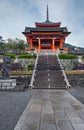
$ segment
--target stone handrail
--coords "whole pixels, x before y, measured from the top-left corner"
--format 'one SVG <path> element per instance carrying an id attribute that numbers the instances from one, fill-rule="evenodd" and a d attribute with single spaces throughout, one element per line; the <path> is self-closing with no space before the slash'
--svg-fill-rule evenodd
<path id="1" fill-rule="evenodd" d="M 34 67 L 31 79 L 30 84 L 29 86 L 33 88 L 33 85 L 35 73 L 38 60 L 38 56 L 39 54 L 37 52 L 37 56 Z"/>
<path id="2" fill-rule="evenodd" d="M 66 87 L 68 90 L 71 86 L 69 83 L 68 79 L 65 73 L 63 66 L 60 61 L 58 55 L 59 54 L 56 54 L 60 65 L 62 71 L 67 85 Z"/>

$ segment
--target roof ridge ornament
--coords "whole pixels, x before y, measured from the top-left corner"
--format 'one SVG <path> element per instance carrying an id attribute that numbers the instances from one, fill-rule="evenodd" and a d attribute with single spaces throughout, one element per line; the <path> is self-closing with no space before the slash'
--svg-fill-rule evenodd
<path id="1" fill-rule="evenodd" d="M 46 21 L 49 22 L 49 16 L 48 5 L 47 6 L 47 16 Z"/>

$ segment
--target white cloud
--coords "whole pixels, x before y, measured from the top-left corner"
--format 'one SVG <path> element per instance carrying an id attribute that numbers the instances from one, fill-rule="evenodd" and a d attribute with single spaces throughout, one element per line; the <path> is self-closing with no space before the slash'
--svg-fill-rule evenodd
<path id="1" fill-rule="evenodd" d="M 26 38 L 20 33 L 25 30 L 25 26 L 34 26 L 34 23 L 37 22 L 41 22 L 46 20 L 46 6 L 48 3 L 49 9 L 49 16 L 50 20 L 54 22 L 58 22 L 61 21 L 62 25 L 63 26 L 67 26 L 67 27 L 72 33 L 67 38 L 66 42 L 68 42 L 74 45 L 82 46 L 84 47 L 83 35 L 84 33 L 84 16 L 82 12 L 84 11 L 83 6 L 84 8 L 84 1 L 82 0 L 81 1 L 81 3 L 78 3 L 78 0 L 75 1 L 71 0 L 13 0 L 1 0 L 0 3 L 0 35 L 2 35 L 4 39 L 10 38 L 14 38 L 18 37 L 24 39 Z"/>

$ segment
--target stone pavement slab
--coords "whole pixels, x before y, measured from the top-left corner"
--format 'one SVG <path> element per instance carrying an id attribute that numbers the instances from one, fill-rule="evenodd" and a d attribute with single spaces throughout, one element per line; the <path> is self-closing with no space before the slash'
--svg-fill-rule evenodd
<path id="1" fill-rule="evenodd" d="M 0 130 L 14 130 L 14 128 L 16 125 L 18 121 L 26 107 L 31 98 L 33 94 L 34 90 L 25 90 L 27 91 L 18 92 L 14 91 L 16 92 L 6 91 L 0 91 Z"/>
<path id="2" fill-rule="evenodd" d="M 82 104 L 70 94 L 66 91 L 68 90 L 35 90 L 35 92 L 27 106 L 21 117 L 16 126 L 14 130 L 84 130 L 84 105 Z"/>

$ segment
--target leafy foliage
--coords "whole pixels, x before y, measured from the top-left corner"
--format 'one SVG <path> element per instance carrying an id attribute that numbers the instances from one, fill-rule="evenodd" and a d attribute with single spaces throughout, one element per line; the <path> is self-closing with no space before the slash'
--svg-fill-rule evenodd
<path id="1" fill-rule="evenodd" d="M 20 59 L 26 59 L 30 58 L 28 59 L 32 58 L 36 58 L 37 57 L 36 54 L 31 53 L 31 54 L 24 53 L 20 53 L 19 58 Z"/>
<path id="2" fill-rule="evenodd" d="M 84 60 L 84 55 L 82 57 Z"/>
<path id="3" fill-rule="evenodd" d="M 78 57 L 76 55 L 72 54 L 60 54 L 58 55 L 60 59 L 76 59 Z"/>
<path id="4" fill-rule="evenodd" d="M 6 53 L 3 55 L 8 56 L 13 59 L 15 58 L 15 54 L 13 53 Z"/>
<path id="5" fill-rule="evenodd" d="M 28 65 L 28 70 L 33 70 L 33 65 L 31 64 Z"/>
<path id="6" fill-rule="evenodd" d="M 8 40 L 7 38 L 7 43 L 5 43 L 1 42 L 0 45 L 0 50 L 8 51 L 9 50 L 24 50 L 25 46 L 25 41 L 22 40 L 17 38 L 17 39 L 14 40 L 9 38 Z"/>

